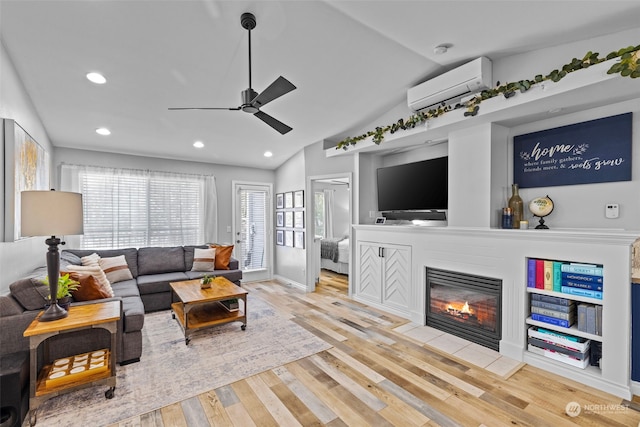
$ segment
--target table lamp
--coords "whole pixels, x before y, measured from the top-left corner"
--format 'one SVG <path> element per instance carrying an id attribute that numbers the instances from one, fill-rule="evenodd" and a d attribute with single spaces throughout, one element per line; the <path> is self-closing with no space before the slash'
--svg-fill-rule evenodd
<path id="1" fill-rule="evenodd" d="M 21 191 L 21 236 L 52 236 L 44 241 L 48 246 L 48 251 L 46 255 L 48 278 L 50 293 L 50 305 L 40 317 L 40 321 L 50 321 L 65 318 L 69 313 L 57 304 L 57 297 L 60 257 L 58 246 L 62 241 L 57 236 L 83 234 L 83 215 L 82 194 L 78 193 L 58 191 Z"/>

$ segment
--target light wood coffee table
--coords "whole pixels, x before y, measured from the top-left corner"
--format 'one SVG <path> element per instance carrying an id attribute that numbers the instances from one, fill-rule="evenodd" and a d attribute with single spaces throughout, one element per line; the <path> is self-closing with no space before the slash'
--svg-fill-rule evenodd
<path id="1" fill-rule="evenodd" d="M 216 277 L 212 282 L 210 288 L 201 289 L 200 279 L 189 280 L 169 283 L 178 300 L 171 305 L 173 318 L 177 320 L 184 332 L 186 346 L 190 341 L 190 335 L 197 330 L 235 321 L 242 321 L 241 329 L 245 331 L 247 320 L 247 296 L 248 292 L 227 279 L 223 277 Z M 229 310 L 221 302 L 236 298 L 244 303 L 238 305 L 238 310 Z"/>

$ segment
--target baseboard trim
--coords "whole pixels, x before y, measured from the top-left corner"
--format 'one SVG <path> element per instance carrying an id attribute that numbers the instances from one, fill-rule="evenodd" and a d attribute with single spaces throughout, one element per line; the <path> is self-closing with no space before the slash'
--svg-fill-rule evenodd
<path id="1" fill-rule="evenodd" d="M 285 286 L 288 286 L 296 288 L 305 292 L 309 292 L 305 284 L 300 283 L 292 280 L 286 277 L 278 275 L 274 275 L 274 279 Z"/>

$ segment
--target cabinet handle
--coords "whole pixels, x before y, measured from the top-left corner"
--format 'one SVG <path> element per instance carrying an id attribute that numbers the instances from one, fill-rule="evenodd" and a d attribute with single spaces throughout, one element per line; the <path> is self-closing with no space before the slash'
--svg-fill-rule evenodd
<path id="1" fill-rule="evenodd" d="M 383 247 L 379 247 L 379 257 L 384 257 L 384 249 Z"/>

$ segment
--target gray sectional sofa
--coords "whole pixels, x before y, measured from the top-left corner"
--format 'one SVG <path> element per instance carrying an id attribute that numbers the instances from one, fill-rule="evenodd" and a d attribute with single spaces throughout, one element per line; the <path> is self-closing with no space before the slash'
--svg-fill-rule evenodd
<path id="1" fill-rule="evenodd" d="M 124 255 L 134 279 L 113 283 L 114 298 L 73 303 L 71 304 L 86 304 L 111 300 L 121 301 L 121 318 L 118 330 L 117 363 L 124 364 L 140 361 L 142 349 L 142 332 L 145 312 L 169 309 L 172 302 L 172 295 L 169 284 L 171 282 L 199 278 L 206 274 L 221 275 L 240 286 L 242 274 L 237 259 L 231 258 L 228 270 L 219 270 L 208 272 L 191 271 L 195 248 L 207 248 L 207 245 L 197 246 L 153 247 L 106 250 L 76 250 L 70 249 L 61 251 L 61 270 L 70 264 L 80 264 L 81 257 L 95 253 L 104 258 Z M 0 296 L 0 357 L 7 354 L 28 351 L 28 341 L 22 334 L 44 305 L 49 292 L 47 287 L 39 279 L 46 276 L 46 266 L 42 266 L 27 276 L 10 284 L 10 294 Z M 54 359 L 108 347 L 109 343 L 109 333 L 101 329 L 88 329 L 68 334 L 62 334 L 49 339 L 49 357 Z"/>

